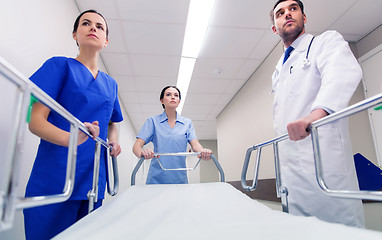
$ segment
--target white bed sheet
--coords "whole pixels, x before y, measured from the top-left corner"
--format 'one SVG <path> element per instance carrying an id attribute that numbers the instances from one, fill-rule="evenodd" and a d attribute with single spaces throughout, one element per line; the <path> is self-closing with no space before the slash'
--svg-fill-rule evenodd
<path id="1" fill-rule="evenodd" d="M 227 183 L 204 183 L 202 184 L 174 185 L 158 185 L 134 186 L 119 195 L 116 199 L 90 214 L 54 238 L 57 239 L 104 239 L 109 240 L 114 239 L 204 239 L 295 239 L 344 239 L 348 240 L 357 239 L 382 239 L 382 232 L 353 228 L 338 224 L 327 223 L 319 220 L 314 217 L 300 217 L 273 210 L 255 200 L 251 199 Z"/>

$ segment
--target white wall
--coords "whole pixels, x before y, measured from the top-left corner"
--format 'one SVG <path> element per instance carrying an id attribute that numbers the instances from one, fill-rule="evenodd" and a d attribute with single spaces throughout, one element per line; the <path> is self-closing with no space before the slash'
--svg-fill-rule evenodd
<path id="1" fill-rule="evenodd" d="M 216 182 L 220 181 L 220 176 L 216 167 L 213 161 L 212 160 L 210 161 L 201 161 L 200 166 L 200 182 L 204 183 L 205 182 Z M 199 140 L 199 141 L 204 148 L 206 148 L 211 149 L 214 155 L 218 161 L 220 161 L 218 153 L 217 145 L 217 141 L 215 140 Z"/>
<path id="2" fill-rule="evenodd" d="M 28 77 L 42 65 L 44 61 L 53 56 L 59 56 L 76 57 L 78 51 L 75 43 L 72 37 L 72 30 L 74 22 L 79 13 L 74 1 L 28 0 L 17 0 L 15 1 L 2 1 L 0 11 L 0 20 L 2 23 L 2 35 L 0 39 L 0 56 L 8 62 L 15 68 L 24 75 Z M 128 117 L 124 111 L 124 121 L 119 125 L 120 131 L 120 143 L 122 148 L 122 152 L 118 159 L 120 180 L 120 191 L 123 191 L 130 186 L 130 176 L 133 164 L 137 161 L 133 156 L 131 149 L 134 142 L 136 134 Z M 29 176 L 36 152 L 39 139 L 26 130 L 25 135 L 22 162 L 22 170 L 20 178 L 19 196 L 23 196 L 27 180 Z M 18 211 L 16 214 L 13 228 L 4 232 L 0 232 L 0 239 L 24 239 L 24 232 L 22 211 Z M 8 99 L 14 99 L 13 93 L 8 87 L 4 89 L 5 84 L 1 84 L 1 100 Z M 11 108 L 7 107 L 2 107 L 2 117 L 12 115 Z M 3 137 L 9 125 L 1 124 L 0 131 Z M 8 106 L 10 101 L 2 101 L 3 106 Z M 113 199 L 107 195 L 106 204 Z M 105 71 L 104 65 L 100 61 L 100 68 Z"/>
<path id="3" fill-rule="evenodd" d="M 258 69 L 240 90 L 217 118 L 217 134 L 219 158 L 226 175 L 226 181 L 236 181 L 240 180 L 241 172 L 247 148 L 275 137 L 273 128 L 272 117 L 272 109 L 273 97 L 271 94 L 271 76 L 274 70 L 276 64 L 283 51 L 282 45 L 278 44 Z M 264 148 L 262 153 L 263 155 L 261 165 L 260 178 L 274 178 L 273 156 L 272 152 L 269 148 Z M 247 177 L 253 177 L 253 171 L 249 171 Z M 249 169 L 253 169 L 252 164 Z"/>

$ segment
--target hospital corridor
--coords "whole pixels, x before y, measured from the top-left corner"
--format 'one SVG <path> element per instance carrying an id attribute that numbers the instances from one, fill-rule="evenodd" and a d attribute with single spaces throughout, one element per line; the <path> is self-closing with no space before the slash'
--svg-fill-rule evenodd
<path id="1" fill-rule="evenodd" d="M 1 0 L 0 19 L 3 24 L 0 42 L 0 98 L 2 105 L 0 124 L 0 240 L 65 239 L 377 239 L 382 239 L 382 30 L 382 0 L 277 0 L 271 1 L 249 0 L 22 0 Z"/>

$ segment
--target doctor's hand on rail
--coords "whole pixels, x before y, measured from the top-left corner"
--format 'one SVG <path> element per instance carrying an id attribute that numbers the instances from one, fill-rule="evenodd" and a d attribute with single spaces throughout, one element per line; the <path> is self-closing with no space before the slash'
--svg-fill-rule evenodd
<path id="1" fill-rule="evenodd" d="M 297 141 L 303 139 L 308 136 L 309 136 L 310 133 L 309 128 L 310 124 L 317 120 L 322 118 L 328 115 L 328 113 L 324 110 L 320 108 L 316 108 L 318 109 L 313 110 L 310 114 L 293 122 L 292 122 L 287 125 L 287 129 L 289 137 L 289 139 L 293 141 Z"/>

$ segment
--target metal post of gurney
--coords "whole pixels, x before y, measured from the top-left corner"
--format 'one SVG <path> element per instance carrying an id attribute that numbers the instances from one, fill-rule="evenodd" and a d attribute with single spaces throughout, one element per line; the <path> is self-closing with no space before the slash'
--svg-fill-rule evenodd
<path id="1" fill-rule="evenodd" d="M 94 209 L 94 203 L 98 201 L 98 189 L 99 175 L 100 161 L 101 145 L 106 148 L 107 156 L 105 165 L 106 169 L 107 179 L 106 177 L 108 191 L 109 195 L 114 196 L 118 193 L 119 183 L 119 179 L 117 163 L 117 158 L 112 156 L 112 163 L 110 163 L 110 152 L 112 147 L 108 145 L 108 143 L 102 140 L 103 141 L 96 141 L 96 146 L 95 151 L 93 171 L 93 176 L 92 189 L 88 193 L 88 198 L 89 202 L 88 213 L 92 212 Z M 114 185 L 113 189 L 111 186 L 111 175 L 113 175 Z M 110 172 L 109 165 L 113 164 L 113 172 Z"/>
<path id="2" fill-rule="evenodd" d="M 12 134 L 10 140 L 10 156 L 6 156 L 4 160 L 10 163 L 9 171 L 5 174 L 10 177 L 8 177 L 5 184 L 8 188 L 3 192 L 0 191 L 0 230 L 7 229 L 11 227 L 15 212 L 16 208 L 17 194 L 16 192 L 17 188 L 17 182 L 19 174 L 19 168 L 21 156 L 20 151 L 18 151 L 23 144 L 24 130 L 26 126 L 26 122 L 20 119 L 25 119 L 29 103 L 27 96 L 31 95 L 29 89 L 23 88 L 25 86 L 19 86 L 20 89 L 17 94 L 17 99 L 15 115 L 15 124 L 12 130 Z M 2 70 L 2 74 L 4 75 L 3 66 L 1 66 Z"/>
<path id="3" fill-rule="evenodd" d="M 340 119 L 354 114 L 382 103 L 382 93 L 374 96 L 344 109 L 312 123 L 311 128 L 311 133 L 315 163 L 317 181 L 320 187 L 326 194 L 330 196 L 346 198 L 363 199 L 382 201 L 382 191 L 361 191 L 339 190 L 335 190 L 329 189 L 325 183 L 319 144 L 318 127 Z"/>
<path id="4" fill-rule="evenodd" d="M 45 196 L 39 196 L 31 197 L 19 198 L 19 201 L 17 205 L 17 209 L 21 209 L 39 206 L 66 201 L 70 196 L 73 190 L 75 174 L 76 158 L 77 153 L 76 152 L 77 147 L 78 131 L 78 125 L 73 124 L 71 127 L 71 131 L 69 143 L 69 148 L 70 154 L 68 154 L 66 176 L 64 189 L 62 193 L 58 194 L 51 195 Z"/>
<path id="5" fill-rule="evenodd" d="M 288 191 L 286 187 L 282 185 L 281 176 L 280 163 L 279 158 L 279 154 L 278 145 L 279 141 L 284 141 L 282 140 L 288 139 L 288 137 L 284 135 L 284 137 L 278 141 L 273 142 L 274 157 L 275 165 L 276 185 L 277 192 L 277 197 L 281 198 L 282 207 L 282 211 L 287 213 L 289 212 L 288 199 Z"/>
<path id="6" fill-rule="evenodd" d="M 119 187 L 119 176 L 118 171 L 117 158 L 115 157 L 111 157 L 110 154 L 112 147 L 110 147 L 110 151 L 108 148 L 107 151 L 107 157 L 106 166 L 107 172 L 106 170 L 107 178 L 107 188 L 109 195 L 114 196 L 118 193 Z M 113 188 L 111 185 L 111 175 L 113 175 Z M 111 165 L 112 165 L 112 170 L 114 171 L 111 171 L 110 166 Z M 111 163 L 110 161 L 111 158 Z"/>
<path id="7" fill-rule="evenodd" d="M 94 203 L 98 201 L 98 187 L 99 175 L 100 159 L 100 155 L 101 147 L 99 142 L 96 142 L 95 153 L 94 158 L 94 162 L 93 177 L 92 188 L 88 193 L 89 205 L 88 209 L 88 213 L 92 212 L 94 207 Z"/>
<path id="8" fill-rule="evenodd" d="M 32 82 L 21 74 L 3 59 L 0 56 L 0 75 L 16 85 L 18 89 L 15 123 L 10 144 L 10 156 L 6 156 L 6 161 L 10 162 L 9 176 L 6 180 L 5 184 L 6 188 L 4 192 L 0 192 L 0 231 L 11 227 L 15 212 L 18 209 L 33 207 L 55 203 L 62 202 L 68 199 L 72 193 L 74 185 L 77 149 L 78 130 L 82 131 L 90 137 L 92 137 L 83 123 L 73 116 L 68 111 L 55 101 Z M 31 94 L 38 99 L 52 110 L 59 114 L 70 123 L 70 133 L 68 151 L 67 165 L 65 183 L 62 193 L 48 196 L 40 196 L 21 198 L 17 198 L 17 191 L 20 166 L 24 132 L 25 132 L 26 122 Z M 95 140 L 108 148 L 108 144 L 98 137 Z"/>
<path id="9" fill-rule="evenodd" d="M 382 103 L 382 94 L 380 94 L 375 96 L 343 109 L 343 110 L 316 121 L 311 124 L 310 128 L 313 146 L 317 182 L 320 187 L 326 194 L 334 197 L 338 197 L 360 199 L 364 199 L 382 201 L 382 192 L 378 191 L 360 191 L 338 190 L 332 190 L 327 187 L 324 180 L 324 174 L 322 168 L 322 163 L 319 146 L 318 127 L 340 119 L 357 113 L 366 109 Z M 286 199 L 288 193 L 286 188 L 282 186 L 279 164 L 278 147 L 277 143 L 286 139 L 288 139 L 288 133 L 266 142 L 248 148 L 246 154 L 241 177 L 242 186 L 244 190 L 251 191 L 255 190 L 257 184 L 259 163 L 260 162 L 261 148 L 267 145 L 273 144 L 274 148 L 277 192 L 279 198 L 279 193 L 282 193 L 283 210 L 288 208 Z M 252 187 L 248 187 L 246 183 L 246 175 L 251 154 L 253 150 L 258 150 L 253 183 Z M 285 199 L 286 206 L 283 201 Z"/>
<path id="10" fill-rule="evenodd" d="M 191 170 L 195 169 L 198 165 L 200 161 L 200 157 L 196 165 L 192 168 L 185 168 L 169 169 L 163 168 L 162 164 L 161 163 L 158 159 L 159 156 L 190 156 L 197 155 L 201 154 L 197 152 L 195 153 L 189 153 L 185 152 L 183 153 L 156 153 L 154 156 L 157 160 L 163 170 L 172 170 L 170 171 L 178 170 L 176 171 L 183 170 Z M 131 186 L 135 185 L 135 182 L 136 174 L 141 166 L 145 159 L 146 158 L 142 157 L 140 159 L 133 170 L 131 177 Z M 214 162 L 214 163 L 218 170 L 220 175 L 220 181 L 223 182 L 225 181 L 225 177 L 224 172 L 221 166 L 214 155 L 212 154 L 211 153 L 211 158 Z"/>
<path id="11" fill-rule="evenodd" d="M 135 167 L 132 172 L 131 179 L 131 186 L 134 186 L 135 184 L 136 174 L 141 166 L 145 159 L 144 157 L 141 157 L 137 163 Z"/>
<path id="12" fill-rule="evenodd" d="M 276 189 L 277 197 L 279 198 L 281 197 L 282 202 L 282 206 L 283 212 L 288 212 L 288 203 L 287 198 L 288 192 L 286 187 L 282 185 L 280 169 L 280 166 L 278 150 L 278 143 L 287 139 L 288 139 L 288 134 L 283 134 L 285 135 L 280 136 L 269 141 L 252 146 L 247 149 L 241 176 L 241 183 L 244 190 L 249 191 L 254 191 L 257 185 L 258 178 L 258 174 L 260 163 L 261 152 L 262 148 L 269 145 L 273 144 L 274 156 L 275 165 L 276 185 Z M 246 182 L 246 176 L 251 155 L 252 151 L 254 151 L 257 150 L 254 175 L 253 182 L 251 187 L 248 186 Z"/>
<path id="13" fill-rule="evenodd" d="M 17 86 L 18 94 L 15 122 L 16 123 L 13 136 L 10 143 L 10 156 L 6 156 L 6 161 L 10 162 L 9 177 L 5 183 L 6 188 L 4 192 L 0 194 L 2 198 L 0 201 L 0 230 L 5 229 L 10 227 L 13 220 L 16 209 L 38 206 L 66 200 L 72 192 L 74 179 L 74 172 L 77 137 L 80 121 L 75 121 L 74 117 L 28 79 L 21 74 L 4 60 L 0 56 L 0 71 L 2 76 Z M 31 94 L 32 94 L 45 104 L 68 120 L 71 124 L 71 133 L 69 143 L 68 164 L 64 190 L 61 194 L 17 199 L 17 193 L 18 181 L 23 141 L 26 124 L 27 114 L 29 106 Z"/>
<path id="14" fill-rule="evenodd" d="M 20 209 L 44 205 L 66 201 L 72 193 L 74 185 L 75 173 L 77 150 L 78 130 L 80 130 L 86 134 L 90 137 L 93 137 L 88 131 L 85 125 L 72 115 L 65 109 L 44 92 L 32 83 L 30 82 L 33 91 L 33 95 L 50 108 L 62 116 L 69 121 L 71 125 L 70 130 L 70 136 L 68 150 L 68 155 L 67 168 L 65 182 L 65 186 L 63 192 L 60 194 L 51 195 L 47 196 L 41 196 L 22 198 L 19 199 L 19 203 L 17 205 L 17 209 Z M 105 146 L 108 146 L 106 142 L 100 138 L 98 136 L 95 141 Z"/>

